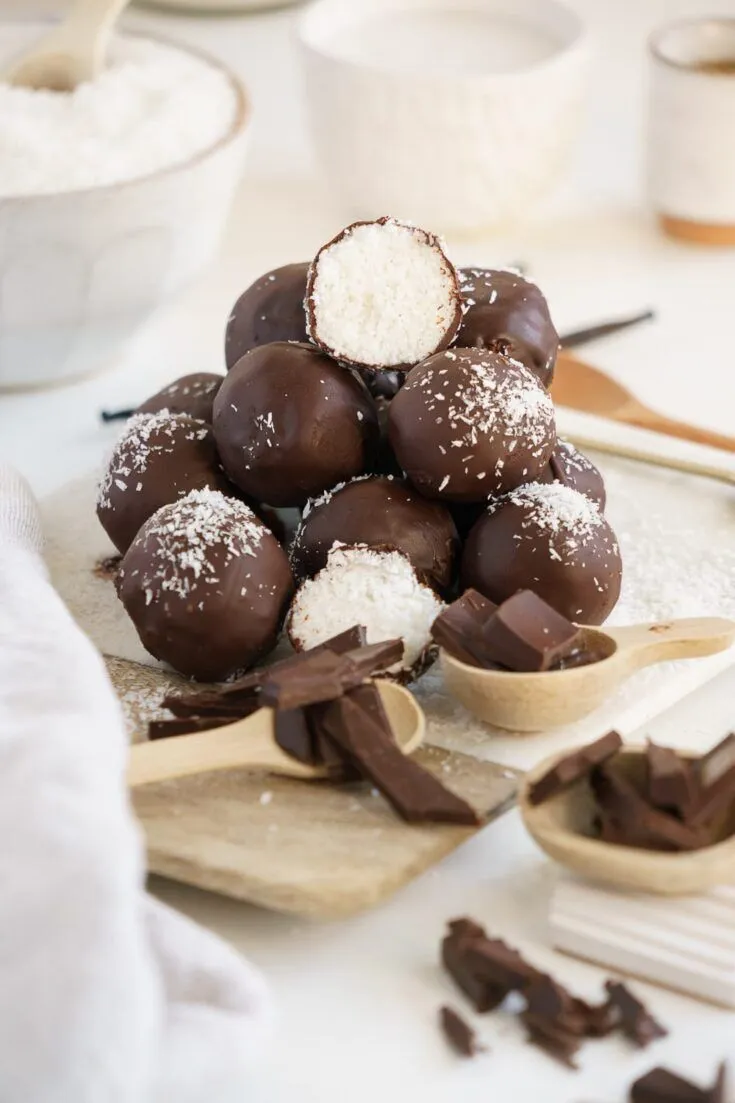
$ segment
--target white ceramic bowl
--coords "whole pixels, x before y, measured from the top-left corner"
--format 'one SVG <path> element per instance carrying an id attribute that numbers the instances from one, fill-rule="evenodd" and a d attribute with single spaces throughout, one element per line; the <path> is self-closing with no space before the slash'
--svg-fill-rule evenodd
<path id="1" fill-rule="evenodd" d="M 186 285 L 215 255 L 241 173 L 249 120 L 246 93 L 238 80 L 229 73 L 239 101 L 235 123 L 213 146 L 184 163 L 134 181 L 59 194 L 0 198 L 0 390 L 34 388 L 68 381 L 109 368 L 133 335 L 160 303 Z"/>
<path id="2" fill-rule="evenodd" d="M 372 217 L 388 213 L 409 218 L 434 230 L 466 232 L 495 227 L 524 216 L 533 202 L 547 192 L 565 165 L 580 122 L 588 54 L 587 34 L 577 15 L 554 0 L 445 0 L 317 0 L 299 17 L 298 36 L 305 69 L 308 109 L 318 157 L 351 216 Z"/>

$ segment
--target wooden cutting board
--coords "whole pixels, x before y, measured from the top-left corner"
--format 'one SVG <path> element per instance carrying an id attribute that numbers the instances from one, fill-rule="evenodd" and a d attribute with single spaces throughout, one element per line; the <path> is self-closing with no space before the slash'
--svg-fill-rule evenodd
<path id="1" fill-rule="evenodd" d="M 326 920 L 357 913 L 377 904 L 441 859 L 476 832 L 471 829 L 441 826 L 413 827 L 401 822 L 378 794 L 365 786 L 307 783 L 237 770 L 146 786 L 133 793 L 133 805 L 145 831 L 151 872 L 279 911 Z M 492 820 L 513 805 L 519 774 L 507 768 L 439 748 L 425 747 L 416 756 L 419 761 Z M 184 684 L 174 675 L 124 660 L 108 658 L 107 665 L 126 712 L 133 739 L 144 738 L 146 726 L 165 690 Z"/>

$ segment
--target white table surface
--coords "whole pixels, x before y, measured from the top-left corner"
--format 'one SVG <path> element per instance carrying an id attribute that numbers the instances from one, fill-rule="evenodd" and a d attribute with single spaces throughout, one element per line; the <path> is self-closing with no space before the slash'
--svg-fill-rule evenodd
<path id="1" fill-rule="evenodd" d="M 374 1100 L 547 1100 L 552 1103 L 623 1103 L 626 1085 L 656 1062 L 707 1080 L 717 1059 L 734 1052 L 735 1016 L 644 985 L 639 987 L 672 1034 L 646 1054 L 635 1053 L 617 1040 L 591 1044 L 584 1050 L 581 1073 L 571 1074 L 523 1043 L 517 1024 L 499 1014 L 481 1022 L 493 1053 L 466 1064 L 448 1054 L 434 1025 L 438 1006 L 447 999 L 462 1007 L 435 962 L 445 920 L 470 913 L 585 995 L 596 996 L 604 974 L 549 950 L 544 922 L 553 871 L 525 835 L 516 814 L 510 814 L 373 914 L 324 927 L 283 918 L 177 886 L 155 885 L 162 896 L 230 939 L 268 972 L 282 1010 L 278 1040 L 243 1091 L 243 1098 L 264 1103 L 361 1103 Z M 451 244 L 458 262 L 488 264 L 523 260 L 548 294 L 560 329 L 653 304 L 660 315 L 656 324 L 595 346 L 594 361 L 634 386 L 640 397 L 666 411 L 731 433 L 735 374 L 731 357 L 735 254 L 694 250 L 661 240 L 644 211 L 640 183 L 641 124 L 644 117 L 645 33 L 661 19 L 712 10 L 735 15 L 734 0 L 577 0 L 597 34 L 598 51 L 585 143 L 559 194 L 536 223 L 492 239 Z M 99 408 L 133 404 L 178 374 L 222 368 L 222 331 L 232 300 L 256 275 L 278 264 L 306 258 L 341 225 L 341 215 L 314 170 L 303 120 L 297 68 L 289 35 L 292 13 L 239 17 L 197 18 L 135 11 L 128 23 L 175 35 L 215 52 L 236 67 L 249 84 L 256 109 L 252 151 L 228 238 L 217 265 L 181 298 L 162 309 L 124 359 L 98 378 L 57 391 L 0 397 L 0 448 L 43 494 L 99 462 L 116 432 L 99 427 Z M 734 725 L 735 674 L 729 672 L 648 727 L 647 734 L 673 745 L 706 745 Z M 29 0 L 0 0 L 0 14 L 29 12 Z M 54 0 L 35 9 L 59 10 Z"/>

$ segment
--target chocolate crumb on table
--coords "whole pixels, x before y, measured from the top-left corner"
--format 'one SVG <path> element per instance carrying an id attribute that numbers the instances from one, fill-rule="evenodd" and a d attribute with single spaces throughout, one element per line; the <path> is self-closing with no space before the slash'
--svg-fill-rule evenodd
<path id="1" fill-rule="evenodd" d="M 605 986 L 611 1005 L 620 1012 L 620 1029 L 628 1038 L 641 1048 L 645 1048 L 654 1041 L 667 1035 L 668 1030 L 655 1020 L 644 1005 L 637 999 L 623 983 L 608 981 Z"/>
<path id="2" fill-rule="evenodd" d="M 447 1005 L 440 1007 L 440 1024 L 446 1039 L 455 1052 L 464 1057 L 473 1057 L 485 1051 L 487 1047 L 479 1043 L 476 1032 L 462 1017 L 459 1013 Z"/>
<path id="3" fill-rule="evenodd" d="M 727 1103 L 726 1098 L 727 1064 L 723 1061 L 719 1067 L 715 1080 L 709 1088 L 702 1088 L 681 1076 L 663 1067 L 657 1067 L 651 1070 L 632 1084 L 629 1095 L 630 1103 Z"/>

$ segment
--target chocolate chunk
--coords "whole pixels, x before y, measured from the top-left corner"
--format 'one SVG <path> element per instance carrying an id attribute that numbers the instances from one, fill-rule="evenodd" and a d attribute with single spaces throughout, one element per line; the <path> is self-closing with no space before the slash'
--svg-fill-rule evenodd
<path id="1" fill-rule="evenodd" d="M 349 661 L 354 671 L 347 676 L 346 685 L 350 688 L 366 678 L 384 673 L 388 669 L 403 658 L 405 647 L 403 638 L 396 638 L 373 644 L 368 644 L 358 649 L 351 649 L 344 653 L 344 658 Z"/>
<path id="2" fill-rule="evenodd" d="M 483 1045 L 479 1044 L 476 1033 L 472 1028 L 458 1013 L 448 1006 L 443 1006 L 440 1010 L 440 1024 L 446 1038 L 451 1047 L 461 1056 L 472 1057 L 485 1050 Z"/>
<path id="3" fill-rule="evenodd" d="M 522 1013 L 520 1017 L 528 1032 L 528 1040 L 532 1043 L 543 1049 L 551 1056 L 567 1067 L 574 1070 L 578 1068 L 574 1058 L 581 1047 L 582 1040 L 561 1028 L 552 1020 L 537 1016 L 527 1011 Z"/>
<path id="4" fill-rule="evenodd" d="M 482 640 L 493 660 L 510 670 L 520 672 L 544 671 L 573 649 L 580 636 L 579 628 L 530 590 L 521 590 L 500 605 L 489 618 L 482 629 Z"/>
<path id="5" fill-rule="evenodd" d="M 523 991 L 541 976 L 538 971 L 528 964 L 518 952 L 499 939 L 491 939 L 483 936 L 473 940 L 466 952 L 467 962 L 477 976 L 503 991 L 503 997 L 514 991 Z"/>
<path id="6" fill-rule="evenodd" d="M 567 756 L 558 762 L 544 775 L 530 786 L 528 794 L 529 803 L 536 805 L 557 795 L 589 775 L 594 767 L 604 762 L 618 751 L 623 744 L 618 732 L 609 732 L 598 740 Z"/>
<path id="7" fill-rule="evenodd" d="M 490 668 L 496 665 L 484 646 L 481 635 L 482 627 L 497 608 L 495 604 L 475 590 L 470 589 L 448 607 L 437 617 L 432 626 L 432 637 L 436 643 L 455 658 L 470 665 Z"/>
<path id="8" fill-rule="evenodd" d="M 673 749 L 656 745 L 649 740 L 646 749 L 646 791 L 649 802 L 660 810 L 675 812 L 682 820 L 686 818 L 694 803 L 696 790 L 695 781 L 691 765 L 687 760 L 680 757 Z"/>
<path id="9" fill-rule="evenodd" d="M 583 1038 L 588 1035 L 589 1019 L 587 1005 L 575 997 L 549 976 L 537 974 L 526 991 L 527 1010 L 536 1022 L 543 1020 L 553 1025 L 556 1030 L 573 1037 Z"/>
<path id="10" fill-rule="evenodd" d="M 172 737 L 198 733 L 230 725 L 238 721 L 232 716 L 213 716 L 168 719 L 149 722 L 148 735 L 150 741 Z"/>
<path id="11" fill-rule="evenodd" d="M 682 1077 L 663 1067 L 657 1067 L 633 1083 L 630 1090 L 630 1103 L 725 1103 L 726 1063 L 720 1065 L 714 1084 L 708 1089 L 703 1089 Z"/>
<path id="12" fill-rule="evenodd" d="M 274 737 L 278 746 L 288 754 L 304 764 L 315 766 L 318 761 L 315 753 L 314 742 L 312 734 L 305 710 L 298 707 L 293 709 L 277 710 L 274 716 Z"/>
<path id="13" fill-rule="evenodd" d="M 451 977 L 480 1013 L 491 1011 L 500 1005 L 508 993 L 508 989 L 481 976 L 469 958 L 469 953 L 478 941 L 487 940 L 484 928 L 468 919 L 464 918 L 449 922 L 449 932 L 442 941 L 441 950 L 442 963 Z"/>
<path id="14" fill-rule="evenodd" d="M 627 845 L 672 852 L 694 850 L 702 847 L 706 840 L 702 832 L 682 823 L 673 816 L 651 807 L 628 778 L 608 765 L 595 767 L 590 779 L 591 787 L 602 812 L 603 824 L 608 824 L 608 842 L 610 829 L 627 841 Z"/>
<path id="15" fill-rule="evenodd" d="M 340 655 L 348 651 L 360 648 L 366 644 L 366 629 L 362 626 L 357 625 L 304 652 L 294 655 L 265 667 L 257 669 L 232 682 L 219 687 L 219 692 L 228 696 L 235 696 L 255 690 L 259 690 L 264 679 L 291 669 L 319 654 L 330 652 Z"/>
<path id="16" fill-rule="evenodd" d="M 321 730 L 360 773 L 374 784 L 403 819 L 411 823 L 438 822 L 475 827 L 481 822 L 476 812 L 465 801 L 448 790 L 432 775 L 402 753 L 395 743 L 391 732 L 384 729 L 348 693 L 323 709 L 320 718 Z"/>
<path id="17" fill-rule="evenodd" d="M 644 1048 L 654 1041 L 667 1035 L 668 1031 L 654 1019 L 645 1006 L 630 991 L 623 983 L 608 981 L 605 986 L 611 1005 L 619 1010 L 620 1016 L 620 1027 L 624 1034 L 639 1047 Z"/>
<path id="18" fill-rule="evenodd" d="M 330 650 L 320 651 L 313 650 L 300 656 L 299 660 L 279 669 L 273 668 L 265 672 L 261 688 L 262 704 L 281 709 L 295 708 L 335 699 L 345 692 L 358 686 L 373 674 L 382 672 L 403 657 L 404 646 L 402 639 L 394 639 L 336 654 Z"/>
<path id="19" fill-rule="evenodd" d="M 162 706 L 168 709 L 177 718 L 217 716 L 230 716 L 234 719 L 247 717 L 260 708 L 257 693 L 253 692 L 252 696 L 229 699 L 215 691 L 204 691 L 183 696 L 169 695 L 164 698 Z"/>

